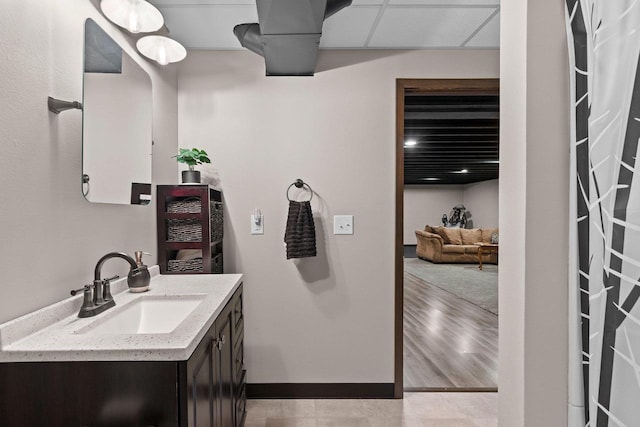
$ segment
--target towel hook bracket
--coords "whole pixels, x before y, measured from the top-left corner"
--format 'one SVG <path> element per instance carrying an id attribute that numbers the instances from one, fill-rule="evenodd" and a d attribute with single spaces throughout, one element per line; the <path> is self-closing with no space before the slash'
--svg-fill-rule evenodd
<path id="1" fill-rule="evenodd" d="M 307 201 L 311 201 L 313 197 L 313 191 L 311 187 L 301 179 L 298 178 L 297 180 L 288 186 L 286 194 L 288 200 L 291 201 L 293 200 L 289 197 L 289 192 L 291 188 L 291 187 L 295 186 L 297 188 L 301 188 L 306 187 L 311 195 Z"/>

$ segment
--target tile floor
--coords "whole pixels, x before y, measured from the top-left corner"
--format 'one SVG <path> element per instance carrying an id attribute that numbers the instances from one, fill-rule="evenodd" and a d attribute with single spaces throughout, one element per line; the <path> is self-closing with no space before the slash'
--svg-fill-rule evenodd
<path id="1" fill-rule="evenodd" d="M 346 399 L 336 400 L 247 400 L 247 415 L 245 427 L 415 427 L 494 427 L 498 426 L 497 415 L 497 393 L 457 393 L 406 393 L 403 400 Z"/>

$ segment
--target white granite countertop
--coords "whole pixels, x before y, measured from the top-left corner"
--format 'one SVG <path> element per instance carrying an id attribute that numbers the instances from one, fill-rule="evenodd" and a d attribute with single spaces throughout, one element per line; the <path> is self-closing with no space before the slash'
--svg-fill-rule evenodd
<path id="1" fill-rule="evenodd" d="M 125 277 L 114 281 L 111 287 L 116 306 L 93 317 L 83 318 L 76 317 L 83 299 L 81 294 L 0 325 L 0 362 L 94 361 L 116 361 L 120 360 L 151 361 L 175 361 L 188 359 L 240 284 L 243 275 L 237 274 L 159 275 L 158 266 L 149 268 L 152 276 L 150 291 L 142 293 L 129 293 Z M 112 316 L 115 311 L 138 298 L 150 296 L 187 296 L 203 295 L 204 299 L 171 333 L 145 334 L 95 334 L 78 332 L 91 328 L 91 324 Z"/>

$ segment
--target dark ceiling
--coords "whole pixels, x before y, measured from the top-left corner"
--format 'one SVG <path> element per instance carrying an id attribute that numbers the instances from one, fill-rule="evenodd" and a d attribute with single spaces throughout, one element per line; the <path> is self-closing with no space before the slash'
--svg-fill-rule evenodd
<path id="1" fill-rule="evenodd" d="M 417 184 L 423 185 L 466 184 L 498 178 L 499 140 L 499 95 L 428 95 L 405 92 L 404 125 L 405 143 L 404 152 L 404 183 L 408 185 Z M 416 146 L 406 146 L 407 141 L 416 141 Z"/>

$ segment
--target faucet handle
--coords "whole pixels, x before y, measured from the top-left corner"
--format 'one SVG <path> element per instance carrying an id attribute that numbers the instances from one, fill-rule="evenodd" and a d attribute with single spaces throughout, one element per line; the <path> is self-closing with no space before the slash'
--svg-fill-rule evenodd
<path id="1" fill-rule="evenodd" d="M 110 281 L 116 279 L 120 277 L 119 275 L 115 275 L 114 277 L 108 278 L 102 280 L 103 286 L 103 299 L 106 303 L 113 300 L 113 298 L 110 291 Z"/>
<path id="2" fill-rule="evenodd" d="M 72 296 L 78 295 L 77 294 L 82 291 L 83 292 L 90 290 L 93 286 L 93 283 L 90 284 L 84 285 L 82 288 L 71 290 L 70 293 Z"/>

